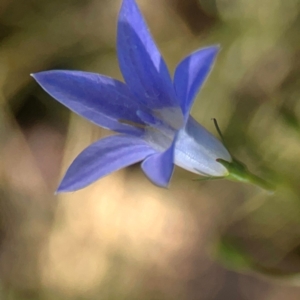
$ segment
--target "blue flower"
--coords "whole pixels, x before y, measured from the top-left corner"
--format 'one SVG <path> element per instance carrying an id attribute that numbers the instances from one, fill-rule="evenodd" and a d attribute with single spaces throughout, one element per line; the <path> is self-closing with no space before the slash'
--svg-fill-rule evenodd
<path id="1" fill-rule="evenodd" d="M 73 162 L 67 171 L 59 187 L 57 192 L 65 192 L 78 190 L 115 171 L 138 162 L 142 162 L 141 166 L 144 172 L 153 183 L 162 187 L 167 187 L 171 179 L 175 164 L 192 172 L 211 177 L 224 177 L 228 175 L 228 169 L 216 159 L 231 162 L 232 158 L 222 143 L 191 117 L 190 112 L 194 99 L 209 73 L 219 49 L 217 45 L 201 49 L 193 53 L 181 61 L 177 67 L 172 81 L 166 65 L 151 36 L 140 12 L 134 0 L 123 0 L 118 20 L 117 49 L 119 64 L 125 83 L 103 75 L 85 72 L 54 70 L 33 74 L 34 78 L 47 93 L 74 112 L 100 126 L 114 131 L 118 134 L 104 138 L 94 143 L 84 150 Z"/>

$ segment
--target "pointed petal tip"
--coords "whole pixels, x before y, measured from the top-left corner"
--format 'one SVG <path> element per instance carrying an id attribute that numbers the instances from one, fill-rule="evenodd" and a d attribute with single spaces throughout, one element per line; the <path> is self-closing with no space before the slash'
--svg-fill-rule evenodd
<path id="1" fill-rule="evenodd" d="M 212 44 L 214 45 L 207 46 L 202 48 L 202 49 L 195 51 L 195 53 L 196 53 L 202 50 L 203 51 L 208 51 L 214 53 L 212 54 L 217 54 L 222 48 L 221 44 Z"/>
<path id="2" fill-rule="evenodd" d="M 170 181 L 159 181 L 152 177 L 151 179 L 148 175 L 146 176 L 151 183 L 157 187 L 167 189 L 169 189 L 170 183 Z"/>
<path id="3" fill-rule="evenodd" d="M 119 20 L 126 19 L 128 18 L 130 13 L 136 12 L 140 13 L 138 6 L 135 0 L 123 0 L 121 4 L 121 7 L 118 18 Z"/>
<path id="4" fill-rule="evenodd" d="M 166 176 L 166 174 L 162 174 L 161 171 L 157 170 L 159 167 L 157 169 L 157 166 L 153 165 L 153 162 L 151 158 L 149 161 L 149 158 L 142 162 L 141 167 L 143 171 L 147 177 L 151 182 L 153 184 L 158 187 L 163 188 L 168 188 L 169 183 L 171 178 L 171 176 Z"/>
<path id="5" fill-rule="evenodd" d="M 165 184 L 160 183 L 156 183 L 152 181 L 151 182 L 151 183 L 160 188 L 169 189 L 169 183 L 163 183 Z"/>
<path id="6" fill-rule="evenodd" d="M 76 191 L 76 189 L 73 189 L 69 187 L 64 184 L 63 185 L 64 181 L 62 181 L 59 185 L 57 189 L 54 194 L 55 196 L 59 196 L 58 195 L 63 193 L 72 192 Z"/>
<path id="7" fill-rule="evenodd" d="M 222 49 L 222 45 L 220 44 L 214 44 L 210 46 L 213 47 L 217 50 L 221 50 Z"/>
<path id="8" fill-rule="evenodd" d="M 54 192 L 54 196 L 58 196 L 62 194 L 73 192 L 75 192 L 78 190 L 69 189 L 71 190 L 67 189 L 59 188 Z"/>
<path id="9" fill-rule="evenodd" d="M 132 7 L 132 5 L 137 6 L 137 4 L 135 0 L 123 0 L 121 6 L 124 7 L 131 5 Z"/>
<path id="10" fill-rule="evenodd" d="M 199 49 L 193 52 L 188 56 L 185 58 L 191 58 L 192 56 L 203 55 L 203 54 L 216 56 L 222 49 L 222 48 L 221 44 L 215 44 L 207 46 L 206 46 Z"/>
<path id="11" fill-rule="evenodd" d="M 40 78 L 41 79 L 40 77 L 44 74 L 50 71 L 40 71 L 42 72 L 30 73 L 30 76 L 33 78 L 39 83 Z"/>
<path id="12" fill-rule="evenodd" d="M 36 73 L 30 73 L 30 77 L 31 77 L 38 82 L 38 74 L 42 72 L 38 72 Z"/>
<path id="13" fill-rule="evenodd" d="M 170 185 L 170 181 L 168 181 L 160 184 L 156 184 L 158 187 L 166 189 L 169 189 Z"/>
<path id="14" fill-rule="evenodd" d="M 57 196 L 63 192 L 59 191 L 59 187 L 54 193 L 54 194 L 52 195 Z"/>
<path id="15" fill-rule="evenodd" d="M 55 196 L 57 196 L 61 194 L 69 193 L 78 191 L 83 189 L 88 186 L 87 185 L 81 186 L 75 186 L 77 185 L 70 182 L 68 182 L 66 176 L 65 176 L 59 184 L 55 192 L 54 193 Z"/>
<path id="16" fill-rule="evenodd" d="M 170 180 L 167 180 L 160 178 L 158 181 L 157 178 L 153 177 L 150 178 L 149 174 L 146 174 L 146 172 L 143 167 L 143 164 L 141 165 L 142 169 L 146 175 L 147 179 L 154 185 L 159 188 L 169 189 L 170 184 Z"/>

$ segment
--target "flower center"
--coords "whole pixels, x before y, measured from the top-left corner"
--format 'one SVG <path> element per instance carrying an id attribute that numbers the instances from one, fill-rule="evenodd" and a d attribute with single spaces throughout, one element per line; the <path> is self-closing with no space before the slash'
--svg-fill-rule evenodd
<path id="1" fill-rule="evenodd" d="M 149 113 L 145 111 L 138 110 L 137 114 L 142 121 L 146 124 L 144 138 L 149 145 L 156 150 L 160 152 L 165 151 L 171 144 L 177 131 L 182 127 L 183 121 L 183 116 L 180 109 L 176 108 L 164 108 L 166 109 L 154 110 Z"/>

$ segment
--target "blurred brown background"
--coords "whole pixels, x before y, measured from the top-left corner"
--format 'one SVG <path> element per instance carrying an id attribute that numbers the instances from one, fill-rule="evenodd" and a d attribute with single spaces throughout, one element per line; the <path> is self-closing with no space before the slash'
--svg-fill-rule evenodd
<path id="1" fill-rule="evenodd" d="M 54 192 L 61 176 L 74 157 L 91 142 L 109 133 L 72 114 L 41 90 L 28 74 L 49 69 L 74 69 L 97 72 L 121 79 L 115 51 L 116 23 L 121 0 L 1 0 L 0 5 L 0 272 L 0 300 L 116 299 L 144 300 L 194 299 L 267 300 L 300 299 L 298 274 L 300 270 L 300 77 L 300 0 L 137 0 L 152 32 L 172 72 L 179 61 L 186 55 L 200 47 L 216 43 L 223 46 L 215 68 L 195 104 L 192 115 L 215 134 L 211 117 L 217 118 L 232 153 L 249 166 L 250 170 L 278 184 L 277 193 L 269 194 L 255 187 L 227 181 L 197 182 L 194 175 L 177 168 L 169 190 L 155 188 L 136 166 L 117 172 L 78 192 L 54 196 Z"/>

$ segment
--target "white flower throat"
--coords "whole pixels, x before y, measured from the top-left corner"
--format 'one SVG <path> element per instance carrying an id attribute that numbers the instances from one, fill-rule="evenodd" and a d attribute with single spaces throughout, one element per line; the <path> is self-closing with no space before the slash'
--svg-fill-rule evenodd
<path id="1" fill-rule="evenodd" d="M 155 116 L 142 113 L 138 113 L 143 121 L 149 125 L 146 128 L 144 138 L 148 144 L 156 150 L 162 152 L 166 150 L 171 144 L 174 138 L 176 138 L 175 153 L 174 163 L 182 168 L 195 173 L 207 176 L 215 176 L 220 177 L 228 175 L 228 171 L 223 165 L 216 161 L 216 159 L 220 158 L 229 162 L 232 161 L 231 155 L 220 141 L 196 121 L 193 117 L 189 116 L 188 120 L 184 128 L 180 129 L 176 135 L 177 130 L 173 127 L 179 124 L 178 120 L 181 120 L 175 114 L 173 119 L 170 117 L 173 115 L 164 113 L 163 118 L 165 122 Z M 169 121 L 171 118 L 173 122 L 171 126 Z"/>

